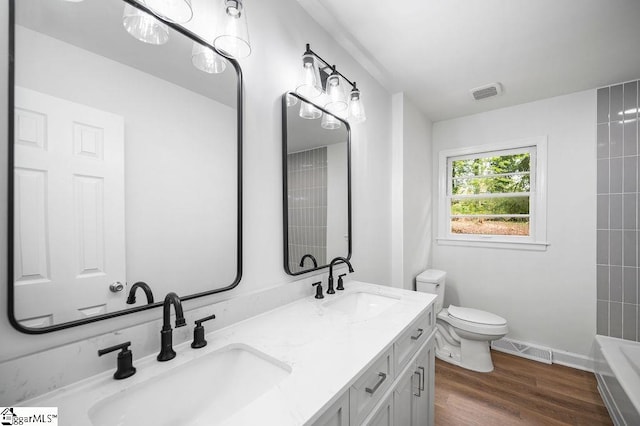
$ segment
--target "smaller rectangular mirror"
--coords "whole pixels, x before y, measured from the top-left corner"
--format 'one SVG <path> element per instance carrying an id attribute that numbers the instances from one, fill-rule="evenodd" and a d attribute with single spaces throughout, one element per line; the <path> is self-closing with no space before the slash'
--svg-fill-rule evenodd
<path id="1" fill-rule="evenodd" d="M 321 107 L 292 92 L 286 92 L 282 99 L 283 141 L 283 190 L 284 268 L 289 275 L 297 275 L 327 267 L 332 259 L 339 256 L 350 259 L 352 243 L 351 234 L 350 141 L 350 126 L 344 119 L 330 113 Z"/>

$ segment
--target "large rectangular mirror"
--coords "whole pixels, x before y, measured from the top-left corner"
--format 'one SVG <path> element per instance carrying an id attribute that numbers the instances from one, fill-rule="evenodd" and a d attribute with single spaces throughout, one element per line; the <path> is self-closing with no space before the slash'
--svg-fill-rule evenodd
<path id="1" fill-rule="evenodd" d="M 109 0 L 74 2 L 58 0 L 11 0 L 10 135 L 9 139 L 10 193 L 9 314 L 12 324 L 21 331 L 40 334 L 159 306 L 167 293 L 173 291 L 185 300 L 235 288 L 241 278 L 241 204 L 242 78 L 238 62 L 223 58 L 209 48 L 202 49 L 206 41 L 179 26 L 156 19 L 133 1 Z M 145 282 L 134 299 L 128 297 L 134 283 Z M 208 59 L 217 63 L 216 70 L 205 68 Z M 194 20 L 211 18 L 195 11 Z"/>
<path id="2" fill-rule="evenodd" d="M 332 258 L 339 257 L 351 258 L 351 198 L 350 175 L 350 128 L 348 122 L 290 91 L 282 96 L 283 136 L 283 208 L 284 230 L 284 268 L 288 274 L 297 275 L 327 267 Z"/>

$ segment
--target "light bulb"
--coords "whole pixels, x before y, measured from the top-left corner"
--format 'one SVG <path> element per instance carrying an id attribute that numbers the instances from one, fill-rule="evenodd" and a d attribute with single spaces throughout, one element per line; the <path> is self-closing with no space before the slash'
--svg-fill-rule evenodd
<path id="1" fill-rule="evenodd" d="M 301 104 L 299 114 L 300 117 L 306 119 L 316 119 L 322 117 L 322 111 L 317 108 L 313 105 L 307 102 L 301 101 Z"/>
<path id="2" fill-rule="evenodd" d="M 137 39 L 148 44 L 161 45 L 167 42 L 169 38 L 169 33 L 168 26 L 151 15 L 125 3 L 123 15 L 123 25 L 127 32 Z"/>
<path id="3" fill-rule="evenodd" d="M 349 110 L 349 118 L 351 122 L 356 123 L 361 123 L 366 121 L 366 116 L 364 106 L 361 100 L 361 95 L 360 90 L 354 87 L 350 93 Z"/>
<path id="4" fill-rule="evenodd" d="M 289 107 L 295 106 L 298 102 L 298 98 L 289 94 L 287 94 L 286 97 L 286 106 Z"/>
<path id="5" fill-rule="evenodd" d="M 329 102 L 325 104 L 325 108 L 336 114 L 339 114 L 345 111 L 348 107 L 344 90 L 343 85 L 340 84 L 340 77 L 335 71 L 327 78 L 326 85 L 326 91 L 329 98 Z"/>
<path id="6" fill-rule="evenodd" d="M 325 129 L 332 130 L 340 128 L 342 124 L 336 117 L 330 114 L 324 113 L 322 117 L 321 127 Z"/>
<path id="7" fill-rule="evenodd" d="M 218 74 L 223 72 L 226 68 L 226 60 L 223 58 L 212 49 L 197 42 L 193 42 L 192 53 L 192 62 L 195 67 L 204 72 L 212 74 Z"/>
<path id="8" fill-rule="evenodd" d="M 305 53 L 302 58 L 303 60 L 303 65 L 299 84 L 296 88 L 296 93 L 309 99 L 315 98 L 319 96 L 323 93 L 320 82 L 319 70 L 315 62 L 313 55 L 309 53 Z"/>
<path id="9" fill-rule="evenodd" d="M 223 11 L 219 13 L 218 26 L 218 34 L 215 38 L 213 43 L 216 49 L 224 54 L 234 58 L 243 58 L 249 56 L 251 51 L 246 15 L 246 11 L 241 0 L 223 0 Z"/>

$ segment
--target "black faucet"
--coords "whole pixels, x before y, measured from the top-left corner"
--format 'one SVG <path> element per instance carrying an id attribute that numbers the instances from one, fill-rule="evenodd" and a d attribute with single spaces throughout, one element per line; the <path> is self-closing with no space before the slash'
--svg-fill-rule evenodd
<path id="1" fill-rule="evenodd" d="M 322 282 L 320 281 L 312 284 L 312 286 L 316 286 L 316 293 L 315 298 L 318 299 L 323 299 L 324 297 L 322 287 Z"/>
<path id="2" fill-rule="evenodd" d="M 163 326 L 161 332 L 161 350 L 157 357 L 157 361 L 168 361 L 174 358 L 176 354 L 172 347 L 172 329 L 170 321 L 170 307 L 173 303 L 176 315 L 176 320 L 175 327 L 178 328 L 186 325 L 180 299 L 175 292 L 170 292 L 165 296 L 163 307 Z"/>
<path id="3" fill-rule="evenodd" d="M 126 301 L 127 304 L 135 304 L 136 300 L 135 293 L 138 288 L 142 288 L 146 296 L 147 304 L 153 304 L 154 300 L 151 288 L 145 282 L 139 281 L 134 284 L 131 288 L 129 292 L 128 297 Z"/>
<path id="4" fill-rule="evenodd" d="M 120 350 L 117 357 L 117 369 L 113 376 L 117 380 L 128 378 L 136 373 L 136 368 L 133 366 L 132 353 L 129 349 L 131 342 L 129 341 L 124 343 L 98 350 L 98 355 L 102 356 L 113 351 Z"/>
<path id="5" fill-rule="evenodd" d="M 344 290 L 343 281 L 343 277 L 347 275 L 346 273 L 344 274 L 340 274 L 338 277 L 338 283 L 336 289 L 337 290 Z"/>
<path id="6" fill-rule="evenodd" d="M 194 329 L 194 339 L 191 345 L 192 348 L 196 349 L 204 347 L 208 344 L 205 338 L 205 331 L 203 325 L 202 327 L 202 322 L 217 318 L 214 314 L 195 321 L 196 326 Z"/>
<path id="7" fill-rule="evenodd" d="M 309 254 L 306 254 L 301 258 L 299 266 L 302 267 L 304 267 L 304 262 L 306 258 L 310 258 L 312 261 L 315 269 L 316 268 L 318 267 L 317 261 L 313 255 Z"/>
<path id="8" fill-rule="evenodd" d="M 333 288 L 333 267 L 335 263 L 341 262 L 346 263 L 350 272 L 353 274 L 354 270 L 348 259 L 341 257 L 336 257 L 331 261 L 329 269 L 328 285 L 327 294 L 334 294 L 335 292 Z M 339 285 L 338 290 L 344 290 L 344 288 Z"/>

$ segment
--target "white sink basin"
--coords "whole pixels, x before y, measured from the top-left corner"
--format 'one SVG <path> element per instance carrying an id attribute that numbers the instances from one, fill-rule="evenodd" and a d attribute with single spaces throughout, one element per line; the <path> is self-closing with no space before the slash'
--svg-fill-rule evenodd
<path id="1" fill-rule="evenodd" d="M 290 367 L 247 345 L 231 345 L 203 356 L 109 397 L 97 402 L 89 411 L 90 420 L 94 426 L 187 425 L 211 425 L 221 422 L 271 389 L 292 372 Z"/>
<path id="2" fill-rule="evenodd" d="M 398 302 L 400 298 L 393 296 L 360 291 L 342 295 L 335 299 L 325 302 L 324 306 L 328 308 L 337 310 L 356 319 L 365 319 L 373 317 L 383 312 Z"/>

